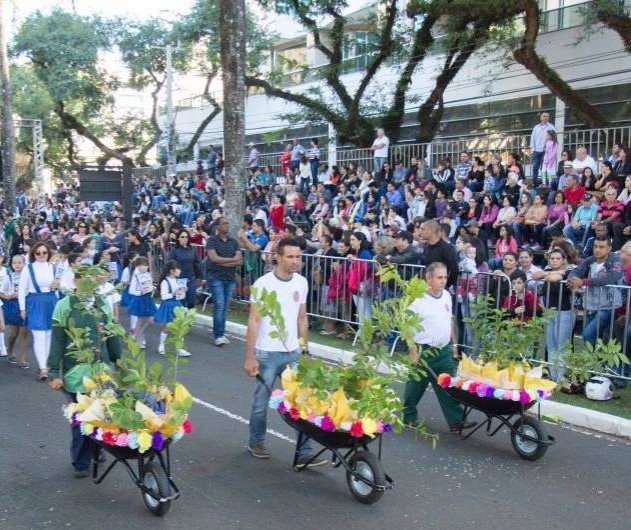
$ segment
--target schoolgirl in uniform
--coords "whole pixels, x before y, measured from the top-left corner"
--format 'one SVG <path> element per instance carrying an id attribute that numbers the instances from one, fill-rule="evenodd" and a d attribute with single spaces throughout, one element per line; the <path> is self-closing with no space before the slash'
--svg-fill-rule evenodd
<path id="1" fill-rule="evenodd" d="M 153 285 L 151 275 L 149 272 L 149 260 L 143 256 L 138 256 L 133 263 L 133 270 L 130 281 L 129 290 L 129 299 L 128 312 L 130 316 L 130 333 L 135 336 L 141 349 L 146 347 L 145 331 L 151 324 L 156 311 L 156 307 L 152 297 L 153 295 Z"/>
<path id="2" fill-rule="evenodd" d="M 160 341 L 158 353 L 163 355 L 165 352 L 165 343 L 167 336 L 166 325 L 175 318 L 174 311 L 176 307 L 183 307 L 182 299 L 185 298 L 186 288 L 178 283 L 178 279 L 181 273 L 180 264 L 174 260 L 170 260 L 166 265 L 159 284 L 160 288 L 161 304 L 155 315 L 154 319 L 155 323 L 163 326 L 160 336 Z M 188 351 L 182 349 L 177 352 L 180 357 L 187 357 L 191 355 Z"/>
<path id="3" fill-rule="evenodd" d="M 50 350 L 52 331 L 52 316 L 57 300 L 57 289 L 60 281 L 55 278 L 54 265 L 49 262 L 51 252 L 45 242 L 36 242 L 32 247 L 30 253 L 30 261 L 21 275 L 18 296 L 20 315 L 26 322 L 27 328 L 31 331 L 33 338 L 33 348 L 39 368 L 38 379 L 44 381 L 48 379 L 47 361 Z"/>
<path id="4" fill-rule="evenodd" d="M 29 365 L 26 361 L 28 337 L 28 331 L 26 323 L 20 314 L 18 300 L 18 294 L 21 275 L 25 266 L 25 259 L 23 255 L 17 254 L 11 258 L 10 267 L 0 287 L 0 296 L 3 301 L 3 309 L 5 324 L 11 328 L 8 338 L 8 362 L 17 365 L 23 369 L 28 369 Z M 20 340 L 19 354 L 15 357 L 15 345 L 18 339 Z"/>

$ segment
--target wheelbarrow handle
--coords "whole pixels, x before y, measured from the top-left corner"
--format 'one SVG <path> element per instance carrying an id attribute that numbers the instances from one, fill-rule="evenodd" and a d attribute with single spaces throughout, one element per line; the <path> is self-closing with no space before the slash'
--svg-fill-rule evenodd
<path id="1" fill-rule="evenodd" d="M 255 377 L 265 388 L 270 395 L 272 394 L 272 389 L 266 382 L 260 374 L 257 374 Z"/>

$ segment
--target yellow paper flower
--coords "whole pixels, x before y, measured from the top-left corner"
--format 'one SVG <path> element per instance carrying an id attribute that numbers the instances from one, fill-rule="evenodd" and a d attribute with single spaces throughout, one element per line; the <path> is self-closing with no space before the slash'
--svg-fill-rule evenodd
<path id="1" fill-rule="evenodd" d="M 188 391 L 182 384 L 178 383 L 175 387 L 175 389 L 173 395 L 173 400 L 176 402 L 181 402 L 189 398 L 191 398 L 191 394 Z"/>
<path id="2" fill-rule="evenodd" d="M 342 389 L 339 389 L 331 395 L 331 400 L 332 406 L 329 410 L 329 415 L 338 429 L 343 421 L 348 421 L 348 417 L 350 412 L 348 401 Z"/>
<path id="3" fill-rule="evenodd" d="M 144 431 L 139 434 L 138 439 L 138 443 L 139 451 L 142 453 L 151 447 L 152 442 L 152 438 L 151 434 L 146 431 Z"/>
<path id="4" fill-rule="evenodd" d="M 362 419 L 362 424 L 363 430 L 365 434 L 371 437 L 374 437 L 374 435 L 377 429 L 377 422 L 374 420 L 366 418 Z"/>
<path id="5" fill-rule="evenodd" d="M 93 379 L 84 376 L 83 381 L 84 388 L 88 391 L 94 390 L 96 388 L 96 384 Z"/>
<path id="6" fill-rule="evenodd" d="M 84 427 L 85 435 L 88 436 L 93 432 L 95 428 L 92 424 L 88 423 L 83 423 Z"/>

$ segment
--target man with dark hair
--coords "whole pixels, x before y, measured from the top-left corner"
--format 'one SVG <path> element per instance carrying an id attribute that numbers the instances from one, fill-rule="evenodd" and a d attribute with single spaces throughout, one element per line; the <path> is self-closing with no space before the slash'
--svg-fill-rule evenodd
<path id="1" fill-rule="evenodd" d="M 206 243 L 206 252 L 208 259 L 208 264 L 206 270 L 206 278 L 207 286 L 213 296 L 213 326 L 214 342 L 216 346 L 229 344 L 229 340 L 225 337 L 225 328 L 226 318 L 232 296 L 236 285 L 235 278 L 236 268 L 242 264 L 243 258 L 238 242 L 233 238 L 229 236 L 229 221 L 224 217 L 220 217 L 215 220 L 216 235 L 209 237 Z"/>
<path id="2" fill-rule="evenodd" d="M 456 285 L 458 276 L 458 260 L 455 248 L 441 238 L 441 228 L 437 221 L 433 220 L 427 220 L 421 226 L 421 238 L 427 242 L 423 257 L 423 264 L 428 266 L 435 262 L 443 263 L 447 267 L 448 275 L 447 288 Z"/>
<path id="3" fill-rule="evenodd" d="M 593 249 L 593 255 L 587 258 L 569 273 L 567 284 L 570 289 L 577 290 L 583 287 L 587 287 L 583 301 L 585 312 L 585 323 L 582 334 L 583 340 L 595 345 L 598 338 L 602 338 L 604 334 L 609 328 L 614 309 L 622 305 L 620 289 L 611 288 L 606 286 L 620 284 L 623 278 L 623 266 L 618 256 L 612 252 L 612 245 L 611 240 L 605 237 L 597 237 L 594 242 Z"/>
<path id="4" fill-rule="evenodd" d="M 267 429 L 267 412 L 270 395 L 270 389 L 286 367 L 296 365 L 302 353 L 308 353 L 308 320 L 306 306 L 308 291 L 307 279 L 298 273 L 302 265 L 302 253 L 299 240 L 287 238 L 280 241 L 277 248 L 277 263 L 275 269 L 258 279 L 252 287 L 252 292 L 246 337 L 246 353 L 244 369 L 248 376 L 253 377 L 260 376 L 266 384 L 257 381 L 254 393 L 250 418 L 250 434 L 248 444 L 248 450 L 254 458 L 265 459 L 270 457 L 264 442 Z M 257 304 L 264 289 L 268 292 L 275 292 L 279 303 L 285 328 L 285 336 L 283 340 L 270 335 L 277 329 L 268 316 L 260 316 Z M 311 446 L 308 442 L 298 447 L 299 453 L 294 465 L 299 469 L 323 465 L 327 463 L 326 459 L 313 459 Z"/>

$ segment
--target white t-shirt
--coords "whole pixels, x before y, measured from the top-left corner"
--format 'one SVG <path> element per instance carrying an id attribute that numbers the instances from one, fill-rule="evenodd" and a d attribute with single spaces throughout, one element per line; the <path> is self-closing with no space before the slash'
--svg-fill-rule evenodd
<path id="1" fill-rule="evenodd" d="M 385 135 L 380 138 L 378 136 L 373 143 L 373 146 L 378 145 L 382 145 L 382 147 L 374 150 L 374 157 L 385 158 L 388 156 L 389 139 Z"/>
<path id="2" fill-rule="evenodd" d="M 444 289 L 441 295 L 438 299 L 427 292 L 422 298 L 418 298 L 411 303 L 409 307 L 414 312 L 419 315 L 423 329 L 415 335 L 415 343 L 437 347 L 443 347 L 450 343 L 451 339 L 452 319 L 452 299 L 450 294 Z"/>
<path id="3" fill-rule="evenodd" d="M 255 348 L 264 351 L 293 351 L 299 349 L 298 322 L 298 317 L 301 304 L 306 304 L 308 292 L 308 284 L 306 278 L 295 272 L 290 280 L 284 281 L 278 278 L 272 271 L 257 279 L 252 287 L 252 292 L 260 292 L 264 289 L 276 292 L 287 333 L 286 345 L 279 339 L 270 337 L 269 332 L 277 330 L 268 317 L 261 318 Z M 254 294 L 250 299 L 251 304 L 255 301 Z"/>

